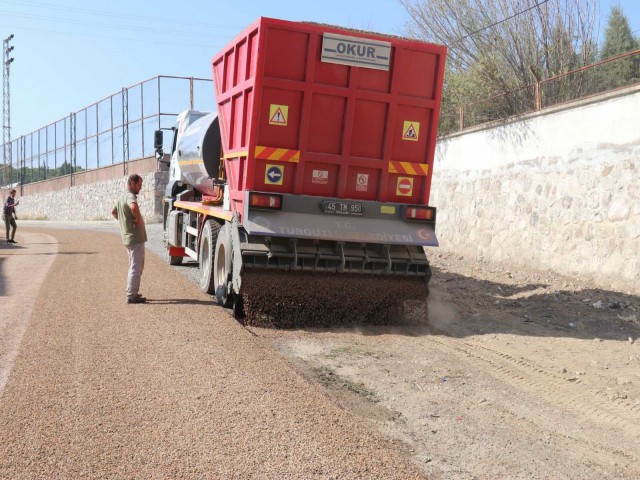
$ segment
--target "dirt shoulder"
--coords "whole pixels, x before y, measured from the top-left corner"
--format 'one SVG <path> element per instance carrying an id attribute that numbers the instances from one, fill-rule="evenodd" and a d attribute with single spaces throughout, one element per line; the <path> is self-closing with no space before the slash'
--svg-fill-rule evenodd
<path id="1" fill-rule="evenodd" d="M 427 323 L 383 328 L 281 331 L 252 329 L 293 361 L 303 373 L 324 385 L 338 403 L 362 416 L 404 448 L 431 478 L 456 479 L 525 479 L 544 478 L 565 479 L 640 478 L 640 298 L 596 289 L 564 277 L 536 271 L 511 270 L 503 266 L 480 264 L 447 254 L 432 257 L 434 271 Z"/>

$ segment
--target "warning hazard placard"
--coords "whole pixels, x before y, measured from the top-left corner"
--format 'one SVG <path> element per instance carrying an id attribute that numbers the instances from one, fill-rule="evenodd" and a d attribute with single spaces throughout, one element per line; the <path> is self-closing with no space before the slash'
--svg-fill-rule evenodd
<path id="1" fill-rule="evenodd" d="M 411 177 L 398 177 L 397 183 L 396 194 L 398 196 L 413 196 L 413 185 L 414 179 Z"/>
<path id="2" fill-rule="evenodd" d="M 288 120 L 288 106 L 284 105 L 270 104 L 269 123 L 271 125 L 283 126 L 287 126 Z"/>
<path id="3" fill-rule="evenodd" d="M 403 130 L 403 135 L 401 139 L 411 141 L 418 141 L 419 137 L 420 123 L 413 121 L 404 121 Z"/>

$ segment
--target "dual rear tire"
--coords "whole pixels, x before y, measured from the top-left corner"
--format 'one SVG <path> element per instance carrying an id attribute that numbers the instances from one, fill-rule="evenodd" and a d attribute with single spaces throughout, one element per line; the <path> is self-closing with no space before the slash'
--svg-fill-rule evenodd
<path id="1" fill-rule="evenodd" d="M 230 229 L 227 223 L 222 226 L 213 220 L 207 220 L 204 226 L 200 243 L 199 259 L 200 273 L 200 287 L 203 292 L 215 295 L 218 304 L 225 307 L 231 307 L 233 303 L 233 298 L 230 287 L 232 269 L 232 255 Z"/>

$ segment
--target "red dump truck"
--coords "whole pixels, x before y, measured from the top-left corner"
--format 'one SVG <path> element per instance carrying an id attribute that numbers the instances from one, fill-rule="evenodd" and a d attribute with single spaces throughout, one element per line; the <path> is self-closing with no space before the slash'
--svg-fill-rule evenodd
<path id="1" fill-rule="evenodd" d="M 430 270 L 423 246 L 437 246 L 435 231 L 436 212 L 429 201 L 446 53 L 445 47 L 413 40 L 319 24 L 261 18 L 235 37 L 212 61 L 217 112 L 186 111 L 178 116 L 171 155 L 170 178 L 165 197 L 165 226 L 168 254 L 171 264 L 179 264 L 186 257 L 199 262 L 202 290 L 215 295 L 219 305 L 233 306 L 236 314 L 258 323 L 265 319 L 303 317 L 302 323 L 323 324 L 342 315 L 382 319 L 384 307 L 417 295 L 426 295 Z M 162 131 L 155 132 L 158 157 L 162 158 Z"/>

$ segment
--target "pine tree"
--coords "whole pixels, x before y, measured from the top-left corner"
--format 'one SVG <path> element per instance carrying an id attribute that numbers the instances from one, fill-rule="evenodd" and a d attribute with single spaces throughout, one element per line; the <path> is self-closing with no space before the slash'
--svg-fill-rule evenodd
<path id="1" fill-rule="evenodd" d="M 604 44 L 601 53 L 601 59 L 605 59 L 620 54 L 638 49 L 638 42 L 634 37 L 630 27 L 628 19 L 624 14 L 620 5 L 614 5 L 611 10 L 605 34 Z M 604 64 L 602 68 L 602 85 L 607 89 L 615 88 L 629 84 L 639 79 L 638 62 L 638 55 Z"/>

